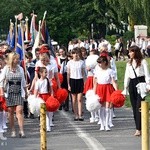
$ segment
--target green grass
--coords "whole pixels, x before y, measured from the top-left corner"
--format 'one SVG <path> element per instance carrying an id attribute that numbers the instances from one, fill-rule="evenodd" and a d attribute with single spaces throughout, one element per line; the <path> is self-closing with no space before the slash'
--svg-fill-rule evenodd
<path id="1" fill-rule="evenodd" d="M 121 90 L 123 90 L 124 82 L 124 77 L 126 65 L 127 61 L 117 61 L 116 63 L 118 75 L 118 79 L 117 84 L 118 82 L 118 88 Z M 125 106 L 130 107 L 131 107 L 129 96 L 128 95 L 125 103 Z M 145 100 L 150 102 L 150 93 L 149 93 Z M 147 60 L 149 68 L 150 68 L 150 59 L 149 58 L 145 59 Z"/>

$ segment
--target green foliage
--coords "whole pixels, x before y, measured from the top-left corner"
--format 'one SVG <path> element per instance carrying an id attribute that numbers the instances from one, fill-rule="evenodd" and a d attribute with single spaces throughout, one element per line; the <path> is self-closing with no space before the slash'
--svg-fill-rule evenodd
<path id="1" fill-rule="evenodd" d="M 130 31 L 128 31 L 124 33 L 123 37 L 124 41 L 126 41 L 134 38 L 134 32 Z"/>
<path id="2" fill-rule="evenodd" d="M 104 38 L 107 38 L 105 39 L 109 41 L 111 45 L 115 45 L 115 40 L 116 42 L 117 36 L 116 35 L 112 35 L 110 36 L 108 35 Z"/>
<path id="3" fill-rule="evenodd" d="M 66 44 L 70 40 L 75 37 L 86 36 L 87 38 L 91 38 L 91 23 L 94 27 L 94 38 L 105 37 L 106 29 L 106 25 L 113 23 L 115 24 L 117 28 L 121 27 L 120 23 L 122 20 L 127 23 L 131 25 L 133 30 L 134 24 L 143 24 L 150 25 L 150 14 L 149 16 L 150 8 L 149 10 L 150 0 L 134 0 L 134 2 L 131 0 L 125 1 L 127 0 L 92 0 L 94 1 L 88 0 L 73 1 L 71 0 L 57 0 L 53 1 L 45 0 L 35 0 L 37 1 L 29 0 L 0 0 L 0 13 L 2 17 L 0 19 L 0 28 L 4 30 L 6 28 L 8 29 L 10 19 L 15 20 L 13 17 L 21 12 L 24 14 L 24 19 L 26 15 L 31 19 L 30 15 L 34 9 L 35 14 L 37 14 L 37 20 L 42 20 L 43 14 L 47 9 L 47 14 L 46 18 L 48 27 L 50 31 L 52 38 L 62 44 Z M 130 19 L 127 18 L 130 17 Z M 107 17 L 106 15 L 107 12 Z"/>

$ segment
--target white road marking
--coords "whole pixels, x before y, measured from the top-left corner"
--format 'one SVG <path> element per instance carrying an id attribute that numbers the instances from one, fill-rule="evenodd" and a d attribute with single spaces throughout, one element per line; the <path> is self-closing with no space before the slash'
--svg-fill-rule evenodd
<path id="1" fill-rule="evenodd" d="M 68 119 L 69 124 L 70 124 L 75 128 L 77 136 L 83 140 L 88 147 L 89 149 L 94 150 L 105 150 L 105 149 L 101 143 L 97 140 L 95 138 L 91 137 L 91 135 L 87 133 L 83 133 L 85 132 L 82 130 L 75 124 L 74 123 L 71 119 L 70 115 L 63 111 L 61 111 L 60 115 L 64 115 L 63 116 Z"/>

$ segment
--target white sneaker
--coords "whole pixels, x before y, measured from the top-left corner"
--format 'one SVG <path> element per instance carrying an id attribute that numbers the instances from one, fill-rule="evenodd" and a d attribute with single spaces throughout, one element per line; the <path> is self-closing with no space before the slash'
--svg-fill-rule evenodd
<path id="1" fill-rule="evenodd" d="M 47 132 L 50 132 L 51 130 L 51 128 L 47 128 Z"/>
<path id="2" fill-rule="evenodd" d="M 90 118 L 90 123 L 94 123 L 95 121 L 95 119 L 94 118 Z"/>
<path id="3" fill-rule="evenodd" d="M 116 118 L 116 116 L 113 111 L 113 118 Z"/>
<path id="4" fill-rule="evenodd" d="M 4 124 L 3 129 L 7 129 L 9 128 L 5 125 Z"/>
<path id="5" fill-rule="evenodd" d="M 110 131 L 111 130 L 107 125 L 105 128 L 106 131 Z"/>
<path id="6" fill-rule="evenodd" d="M 2 128 L 0 131 L 0 133 L 4 133 L 5 132 Z"/>
<path id="7" fill-rule="evenodd" d="M 101 123 L 100 119 L 97 124 L 100 125 Z"/>
<path id="8" fill-rule="evenodd" d="M 54 127 L 55 126 L 52 122 L 50 125 L 50 127 Z"/>
<path id="9" fill-rule="evenodd" d="M 104 126 L 101 126 L 100 129 L 100 131 L 104 131 Z"/>
<path id="10" fill-rule="evenodd" d="M 109 127 L 113 127 L 115 126 L 111 123 L 110 122 Z"/>
<path id="11" fill-rule="evenodd" d="M 97 118 L 95 118 L 95 122 L 98 122 L 100 120 Z"/>

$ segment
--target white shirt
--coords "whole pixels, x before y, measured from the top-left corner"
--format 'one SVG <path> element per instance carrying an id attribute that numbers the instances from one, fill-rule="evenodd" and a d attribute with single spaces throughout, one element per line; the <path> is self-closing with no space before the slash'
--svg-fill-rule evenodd
<path id="1" fill-rule="evenodd" d="M 117 79 L 117 68 L 115 62 L 115 61 L 111 56 L 110 62 L 110 66 L 111 68 L 114 72 L 115 78 L 116 81 Z"/>
<path id="2" fill-rule="evenodd" d="M 119 50 L 120 46 L 120 43 L 118 41 L 114 46 L 115 50 Z"/>
<path id="3" fill-rule="evenodd" d="M 95 77 L 97 78 L 97 83 L 100 84 L 111 84 L 112 82 L 112 78 L 114 78 L 115 77 L 114 72 L 113 70 L 109 68 L 105 70 L 103 69 L 98 65 L 95 67 L 94 76 Z"/>
<path id="4" fill-rule="evenodd" d="M 134 67 L 137 77 L 145 76 L 146 83 L 150 83 L 150 77 L 148 67 L 148 65 L 145 59 L 143 59 L 141 63 L 141 66 L 140 66 L 136 68 L 136 62 L 134 61 L 132 62 L 132 66 L 128 63 L 127 63 L 125 72 L 124 83 L 124 87 L 125 89 L 129 87 L 128 86 L 130 81 L 130 79 L 132 79 L 136 78 L 133 70 Z M 132 67 L 133 65 L 133 68 Z"/>
<path id="5" fill-rule="evenodd" d="M 73 79 L 82 79 L 83 78 L 82 71 L 84 68 L 85 70 L 85 64 L 83 60 L 76 61 L 72 60 L 70 60 L 69 62 L 68 60 L 67 67 L 67 71 L 69 68 L 70 72 L 70 78 Z"/>
<path id="6" fill-rule="evenodd" d="M 73 44 L 69 44 L 68 47 L 68 51 L 72 51 L 74 47 L 73 48 Z"/>
<path id="7" fill-rule="evenodd" d="M 111 45 L 112 44 L 108 43 L 107 48 L 108 48 L 108 52 L 111 52 L 112 50 Z"/>
<path id="8" fill-rule="evenodd" d="M 48 84 L 47 81 L 49 80 L 45 79 L 44 80 L 38 79 L 36 83 L 35 84 L 35 90 L 38 90 L 38 93 L 41 94 L 48 93 L 47 84 Z"/>

